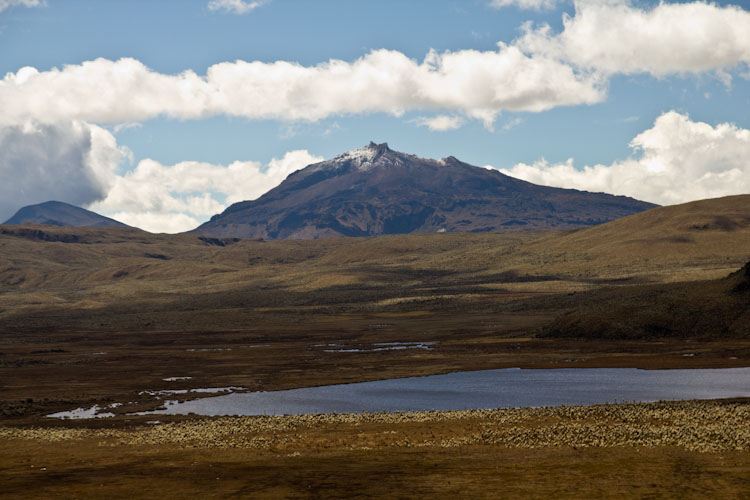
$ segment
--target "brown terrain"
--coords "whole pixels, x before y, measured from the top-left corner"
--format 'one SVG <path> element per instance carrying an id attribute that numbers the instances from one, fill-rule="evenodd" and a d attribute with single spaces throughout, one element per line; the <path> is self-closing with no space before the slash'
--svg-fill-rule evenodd
<path id="1" fill-rule="evenodd" d="M 736 447 L 700 448 L 706 437 L 732 431 L 708 428 L 713 417 L 748 428 L 747 402 L 674 405 L 630 417 L 613 406 L 575 422 L 629 424 L 624 434 L 662 419 L 673 423 L 698 410 L 706 424 L 681 441 L 581 441 L 545 438 L 564 415 L 531 413 L 530 420 L 490 425 L 491 417 L 474 415 L 472 422 L 433 414 L 420 423 L 370 421 L 330 423 L 290 430 L 281 417 L 260 434 L 269 447 L 221 447 L 222 437 L 190 447 L 172 440 L 138 441 L 169 425 L 196 425 L 207 432 L 232 433 L 242 421 L 168 416 L 170 424 L 143 427 L 148 418 L 126 414 L 162 405 L 160 398 L 141 391 L 235 386 L 265 390 L 500 367 L 623 366 L 649 368 L 750 366 L 746 264 L 750 258 L 750 196 L 737 196 L 655 209 L 595 227 L 565 232 L 447 233 L 294 241 L 235 240 L 192 235 L 155 235 L 126 228 L 76 228 L 28 225 L 0 227 L 0 479 L 10 497 L 119 497 L 141 484 L 144 497 L 310 497 L 315 498 L 453 496 L 475 489 L 473 497 L 742 497 L 749 490 L 750 450 L 745 437 L 727 437 Z M 330 354 L 315 346 L 329 342 L 363 348 L 378 342 L 438 342 L 433 349 Z M 52 412 L 121 402 L 116 418 L 75 422 L 43 418 Z M 427 444 L 429 432 L 464 444 L 452 448 Z M 505 438 L 515 432 L 534 447 L 518 447 Z M 374 434 L 394 431 L 403 440 L 373 439 Z M 55 440 L 55 435 L 78 432 L 76 439 Z M 364 446 L 355 445 L 362 430 L 368 437 Z M 194 377 L 190 380 L 164 381 L 171 377 Z"/>

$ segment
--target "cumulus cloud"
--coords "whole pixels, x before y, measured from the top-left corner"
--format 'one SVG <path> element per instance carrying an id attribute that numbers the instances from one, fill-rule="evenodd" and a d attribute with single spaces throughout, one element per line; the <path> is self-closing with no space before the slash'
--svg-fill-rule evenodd
<path id="1" fill-rule="evenodd" d="M 557 4 L 558 4 L 565 0 L 492 0 L 489 5 L 496 8 L 500 8 L 514 6 L 521 9 L 530 9 L 534 10 L 551 9 L 555 8 Z"/>
<path id="2" fill-rule="evenodd" d="M 189 70 L 175 75 L 158 73 L 135 59 L 126 58 L 115 61 L 99 59 L 42 72 L 29 66 L 7 75 L 0 82 L 0 121 L 16 121 L 30 116 L 40 120 L 77 119 L 100 123 L 138 122 L 161 116 L 183 119 L 197 119 L 220 114 L 257 119 L 275 119 L 287 121 L 316 121 L 330 116 L 346 114 L 386 113 L 398 116 L 409 110 L 446 110 L 479 119 L 489 125 L 502 110 L 539 112 L 559 106 L 597 103 L 604 99 L 605 83 L 595 75 L 575 71 L 569 65 L 544 57 L 528 56 L 516 47 L 501 44 L 493 51 L 430 52 L 421 63 L 393 50 L 375 50 L 352 62 L 333 60 L 313 66 L 281 61 L 271 63 L 238 61 L 220 63 L 209 67 L 204 77 Z"/>
<path id="3" fill-rule="evenodd" d="M 220 10 L 237 14 L 246 14 L 267 3 L 268 2 L 265 0 L 245 1 L 243 0 L 212 0 L 207 4 L 208 9 L 213 11 Z"/>
<path id="4" fill-rule="evenodd" d="M 526 52 L 569 62 L 577 66 L 610 74 L 648 73 L 660 77 L 673 74 L 715 71 L 728 83 L 729 77 L 725 70 L 750 61 L 750 13 L 735 5 L 720 6 L 714 3 L 699 2 L 675 3 L 660 2 L 651 8 L 639 8 L 628 0 L 575 0 L 575 16 L 563 15 L 564 30 L 557 34 L 546 24 L 536 28 L 527 23 L 525 33 L 516 43 Z"/>
<path id="5" fill-rule="evenodd" d="M 0 0 L 0 13 L 7 9 L 11 7 L 17 6 L 28 7 L 37 7 L 45 5 L 44 0 Z"/>
<path id="6" fill-rule="evenodd" d="M 0 126 L 0 222 L 6 220 L 22 206 L 52 200 L 58 200 L 77 205 L 85 205 L 105 197 L 114 178 L 117 165 L 127 154 L 126 150 L 118 146 L 113 136 L 101 127 L 78 121 L 44 124 L 30 121 L 19 125 Z"/>
<path id="7" fill-rule="evenodd" d="M 266 165 L 251 161 L 243 162 L 238 161 L 226 166 L 201 162 L 187 161 L 171 165 L 164 165 L 151 159 L 141 160 L 134 170 L 116 178 L 105 199 L 90 206 L 92 210 L 107 214 L 125 223 L 153 232 L 180 232 L 192 229 L 210 216 L 221 212 L 230 204 L 240 201 L 254 199 L 281 183 L 291 173 L 308 165 L 323 160 L 304 150 L 287 152 L 281 159 L 273 159 Z"/>
<path id="8" fill-rule="evenodd" d="M 210 216 L 222 211 L 231 203 L 256 198 L 280 183 L 292 172 L 323 159 L 302 150 L 288 152 L 281 159 L 273 159 L 266 165 L 256 162 L 234 162 L 227 166 L 188 161 L 168 166 L 150 159 L 141 160 L 134 170 L 121 175 L 117 173 L 119 164 L 133 154 L 126 148 L 119 146 L 113 134 L 99 126 L 76 120 L 49 124 L 30 121 L 17 125 L 0 125 L 0 223 L 10 217 L 22 206 L 53 200 L 57 200 L 89 208 L 136 227 L 155 232 L 182 232 L 193 228 Z"/>
<path id="9" fill-rule="evenodd" d="M 664 205 L 750 192 L 750 131 L 725 122 L 717 125 L 691 121 L 688 115 L 672 111 L 659 115 L 652 128 L 636 136 L 630 144 L 635 154 L 633 158 L 607 165 L 586 166 L 581 169 L 575 168 L 572 158 L 565 163 L 551 164 L 543 159 L 531 165 L 522 163 L 501 172 L 538 184 L 625 195 Z"/>
<path id="10" fill-rule="evenodd" d="M 129 57 L 115 61 L 100 59 L 43 71 L 27 66 L 0 79 L 0 125 L 31 119 L 48 122 L 73 119 L 108 124 L 140 122 L 159 116 L 181 119 L 199 119 L 216 115 L 288 121 L 315 121 L 338 115 L 380 113 L 399 116 L 408 111 L 426 111 L 481 120 L 489 129 L 501 111 L 540 112 L 556 107 L 598 103 L 605 99 L 610 74 L 646 72 L 658 76 L 680 73 L 716 72 L 727 84 L 732 79 L 727 70 L 747 68 L 750 61 L 750 13 L 737 6 L 722 7 L 709 2 L 663 3 L 643 9 L 626 0 L 575 0 L 575 16 L 563 15 L 564 30 L 556 34 L 548 24 L 536 28 L 527 23 L 524 34 L 511 44 L 499 43 L 496 50 L 430 51 L 421 62 L 394 50 L 375 50 L 353 61 L 333 60 L 308 66 L 292 62 L 233 61 L 214 64 L 201 76 L 190 70 L 177 74 L 162 74 Z M 258 2 L 215 0 L 211 3 L 216 9 L 232 5 L 240 9 L 257 6 Z M 545 7 L 553 0 L 513 0 L 517 5 Z M 511 0 L 494 0 L 498 6 Z"/>
<path id="11" fill-rule="evenodd" d="M 463 125 L 465 120 L 459 116 L 440 115 L 433 117 L 419 117 L 413 121 L 420 126 L 428 127 L 432 131 L 445 131 L 458 129 Z"/>

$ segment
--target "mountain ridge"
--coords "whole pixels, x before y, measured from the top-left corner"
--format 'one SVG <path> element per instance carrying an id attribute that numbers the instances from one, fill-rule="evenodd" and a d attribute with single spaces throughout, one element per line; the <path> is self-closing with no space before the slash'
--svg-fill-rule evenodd
<path id="1" fill-rule="evenodd" d="M 255 200 L 235 203 L 191 232 L 216 237 L 243 237 L 273 239 L 309 239 L 344 236 L 371 236 L 420 232 L 474 232 L 540 229 L 567 229 L 596 225 L 652 208 L 656 205 L 626 197 L 536 185 L 504 174 L 496 170 L 473 166 L 452 156 L 438 160 L 422 158 L 390 149 L 387 143 L 371 144 L 340 154 L 331 159 L 310 165 L 289 175 L 282 183 Z"/>

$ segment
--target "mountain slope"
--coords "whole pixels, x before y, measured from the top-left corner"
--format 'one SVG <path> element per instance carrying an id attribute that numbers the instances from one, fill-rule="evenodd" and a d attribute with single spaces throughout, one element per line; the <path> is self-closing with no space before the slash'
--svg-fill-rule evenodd
<path id="1" fill-rule="evenodd" d="M 236 203 L 193 231 L 207 236 L 276 239 L 306 239 L 343 236 L 368 236 L 422 232 L 481 232 L 526 229 L 567 229 L 599 224 L 651 208 L 655 205 L 625 197 L 539 186 L 504 175 L 497 171 L 472 166 L 451 157 L 440 160 L 425 159 L 391 150 L 386 144 L 371 144 L 365 147 L 344 153 L 330 160 L 311 165 L 292 174 L 280 185 L 256 200 Z"/>
<path id="2" fill-rule="evenodd" d="M 48 225 L 82 227 L 86 226 L 99 227 L 128 227 L 127 225 L 115 220 L 85 209 L 59 201 L 50 201 L 39 204 L 26 206 L 18 210 L 14 216 L 3 223 L 7 225 L 17 225 L 27 223 L 34 223 Z"/>

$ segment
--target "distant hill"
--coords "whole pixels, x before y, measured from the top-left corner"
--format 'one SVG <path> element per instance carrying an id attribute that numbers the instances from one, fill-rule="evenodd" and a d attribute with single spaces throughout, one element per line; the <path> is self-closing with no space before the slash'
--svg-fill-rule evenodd
<path id="1" fill-rule="evenodd" d="M 652 208 L 656 205 L 621 196 L 540 186 L 507 176 L 495 170 L 472 166 L 452 157 L 439 160 L 424 159 L 391 150 L 387 144 L 372 144 L 341 154 L 330 160 L 314 164 L 291 174 L 278 186 L 256 200 L 236 203 L 192 232 L 209 236 L 275 239 L 310 239 L 345 236 L 371 236 L 393 234 L 437 232 L 483 232 L 521 230 L 568 229 L 596 225 Z"/>
<path id="2" fill-rule="evenodd" d="M 125 224 L 115 220 L 85 209 L 59 201 L 49 201 L 42 203 L 23 207 L 12 217 L 3 223 L 7 225 L 18 225 L 28 223 L 42 224 L 47 225 L 81 227 L 87 226 L 98 227 L 130 227 Z"/>
<path id="3" fill-rule="evenodd" d="M 598 308 L 625 305 L 615 311 L 624 326 L 649 313 L 666 289 L 677 294 L 708 290 L 696 300 L 669 302 L 658 310 L 684 325 L 690 325 L 693 304 L 703 311 L 703 326 L 712 326 L 712 314 L 730 319 L 748 298 L 740 282 L 704 281 L 724 278 L 750 260 L 750 194 L 658 208 L 599 226 L 570 231 L 473 233 L 425 233 L 363 238 L 338 238 L 272 241 L 223 239 L 199 235 L 153 234 L 130 228 L 0 226 L 0 331 L 68 326 L 117 329 L 144 327 L 145 323 L 162 328 L 243 328 L 268 314 L 286 323 L 309 311 L 385 313 L 411 311 L 479 311 L 491 317 L 511 312 L 534 318 L 552 318 L 565 311 L 594 322 Z M 572 329 L 560 323 L 556 332 L 560 335 L 643 335 L 626 326 L 621 330 L 603 321 L 599 329 Z M 690 326 L 689 335 L 707 335 Z M 737 294 L 727 292 L 738 286 Z"/>
<path id="4" fill-rule="evenodd" d="M 542 239 L 534 245 L 540 249 L 548 249 L 572 263 L 586 261 L 614 276 L 636 275 L 647 281 L 669 281 L 691 279 L 683 273 L 679 278 L 671 272 L 674 262 L 691 263 L 696 270 L 695 279 L 705 279 L 707 266 L 715 266 L 718 272 L 728 272 L 726 257 L 729 253 L 743 256 L 743 262 L 750 258 L 750 195 L 736 195 L 656 208 L 645 212 L 633 215 L 599 226 L 577 230 L 561 235 Z"/>

